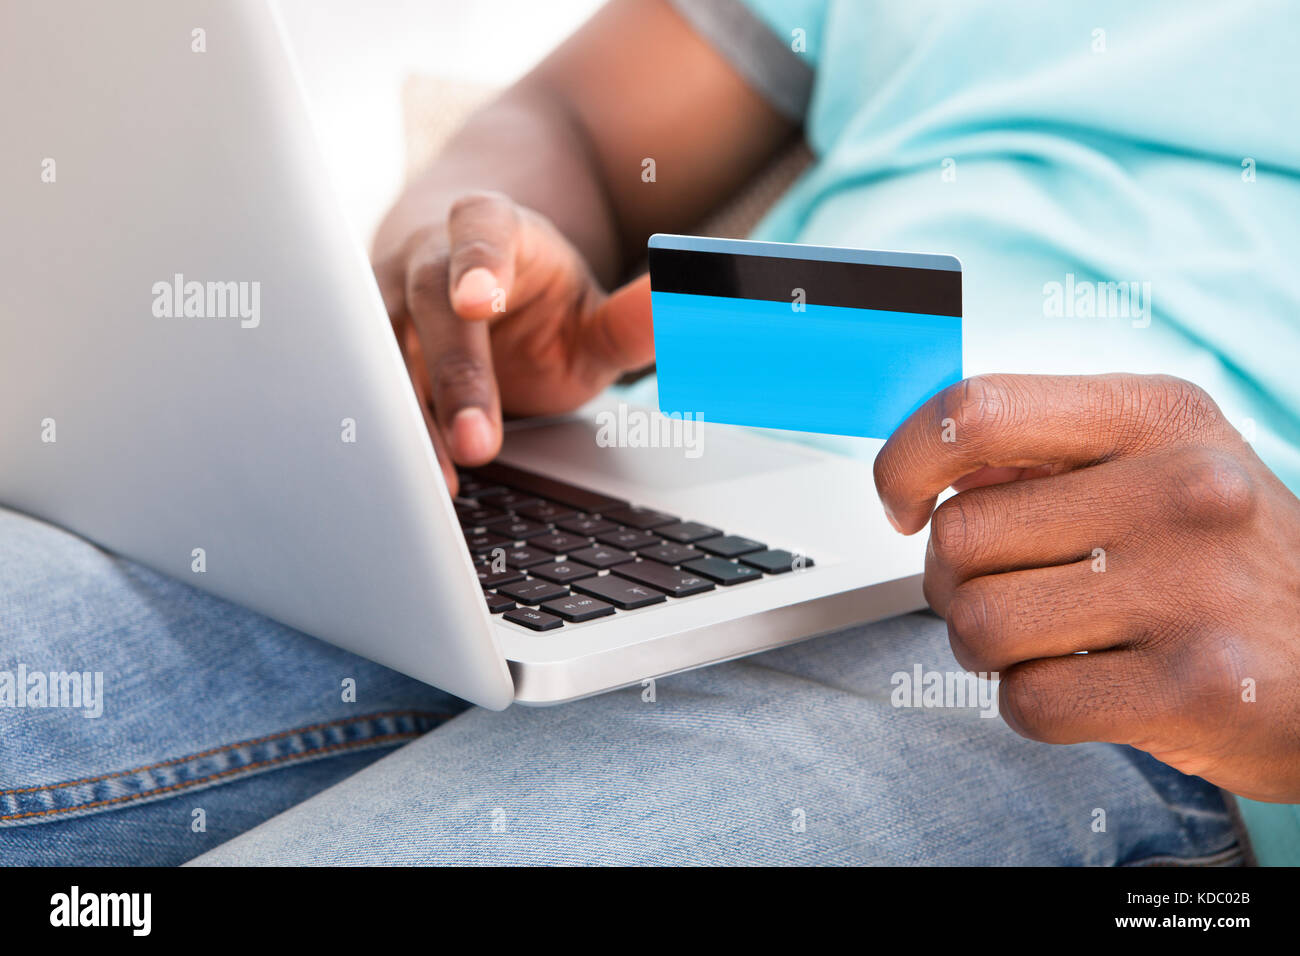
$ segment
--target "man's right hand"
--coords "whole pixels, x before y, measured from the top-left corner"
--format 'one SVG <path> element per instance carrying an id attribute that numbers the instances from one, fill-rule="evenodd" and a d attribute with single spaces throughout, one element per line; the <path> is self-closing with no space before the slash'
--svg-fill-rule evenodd
<path id="1" fill-rule="evenodd" d="M 431 434 L 450 488 L 456 489 L 455 465 L 474 466 L 490 461 L 501 448 L 503 412 L 515 415 L 556 414 L 578 407 L 624 374 L 654 361 L 649 281 L 644 276 L 609 295 L 599 286 L 581 255 L 546 218 L 498 193 L 474 192 L 455 200 L 445 218 L 413 231 L 389 249 L 377 249 L 373 268 L 418 393 L 426 406 Z"/>

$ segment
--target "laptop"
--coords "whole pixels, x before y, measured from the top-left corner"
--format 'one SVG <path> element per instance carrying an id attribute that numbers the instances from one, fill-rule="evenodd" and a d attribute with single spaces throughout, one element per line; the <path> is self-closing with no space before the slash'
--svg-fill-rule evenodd
<path id="1" fill-rule="evenodd" d="M 920 608 L 924 541 L 894 534 L 882 514 L 868 463 L 732 426 L 692 421 L 689 442 L 603 441 L 602 430 L 632 415 L 661 426 L 659 413 L 604 398 L 568 417 L 510 422 L 498 461 L 462 476 L 458 498 L 447 491 L 362 245 L 346 222 L 319 155 L 304 95 L 275 9 L 258 0 L 211 3 L 17 0 L 0 8 L 3 224 L 0 233 L 0 504 L 62 526 L 104 548 L 489 708 L 572 700 Z"/>

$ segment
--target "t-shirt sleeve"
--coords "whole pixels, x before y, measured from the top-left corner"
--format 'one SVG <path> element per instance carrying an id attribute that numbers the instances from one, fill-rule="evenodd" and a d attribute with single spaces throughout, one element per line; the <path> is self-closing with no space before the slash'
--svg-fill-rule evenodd
<path id="1" fill-rule="evenodd" d="M 811 97 L 816 64 L 814 44 L 823 21 L 825 0 L 668 0 L 703 38 L 714 47 L 761 96 L 781 114 L 795 122 L 802 122 Z"/>

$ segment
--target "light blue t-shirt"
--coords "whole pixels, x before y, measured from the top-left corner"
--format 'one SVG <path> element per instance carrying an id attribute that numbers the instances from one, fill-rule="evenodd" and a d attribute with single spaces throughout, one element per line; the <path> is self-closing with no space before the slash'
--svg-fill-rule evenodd
<path id="1" fill-rule="evenodd" d="M 1066 5 L 1030 0 L 955 3 L 936 0 L 742 0 L 769 32 L 760 39 L 739 0 L 675 0 L 680 11 L 780 110 L 801 119 L 816 161 L 760 224 L 753 238 L 957 255 L 964 265 L 964 372 L 1062 373 L 1125 371 L 1175 374 L 1203 386 L 1289 488 L 1300 493 L 1300 80 L 1300 5 L 1277 2 L 1096 2 Z M 1300 816 L 1295 808 L 1240 801 L 1259 861 L 1300 863 Z"/>

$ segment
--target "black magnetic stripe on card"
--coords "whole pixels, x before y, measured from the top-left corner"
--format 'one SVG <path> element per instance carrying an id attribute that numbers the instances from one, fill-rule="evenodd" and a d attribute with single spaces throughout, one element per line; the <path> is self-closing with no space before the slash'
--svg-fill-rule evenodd
<path id="1" fill-rule="evenodd" d="M 671 293 L 790 302 L 795 301 L 796 289 L 803 289 L 803 300 L 808 304 L 961 317 L 961 273 L 957 271 L 878 265 L 872 264 L 684 250 L 651 247 L 648 252 L 652 291 Z"/>

